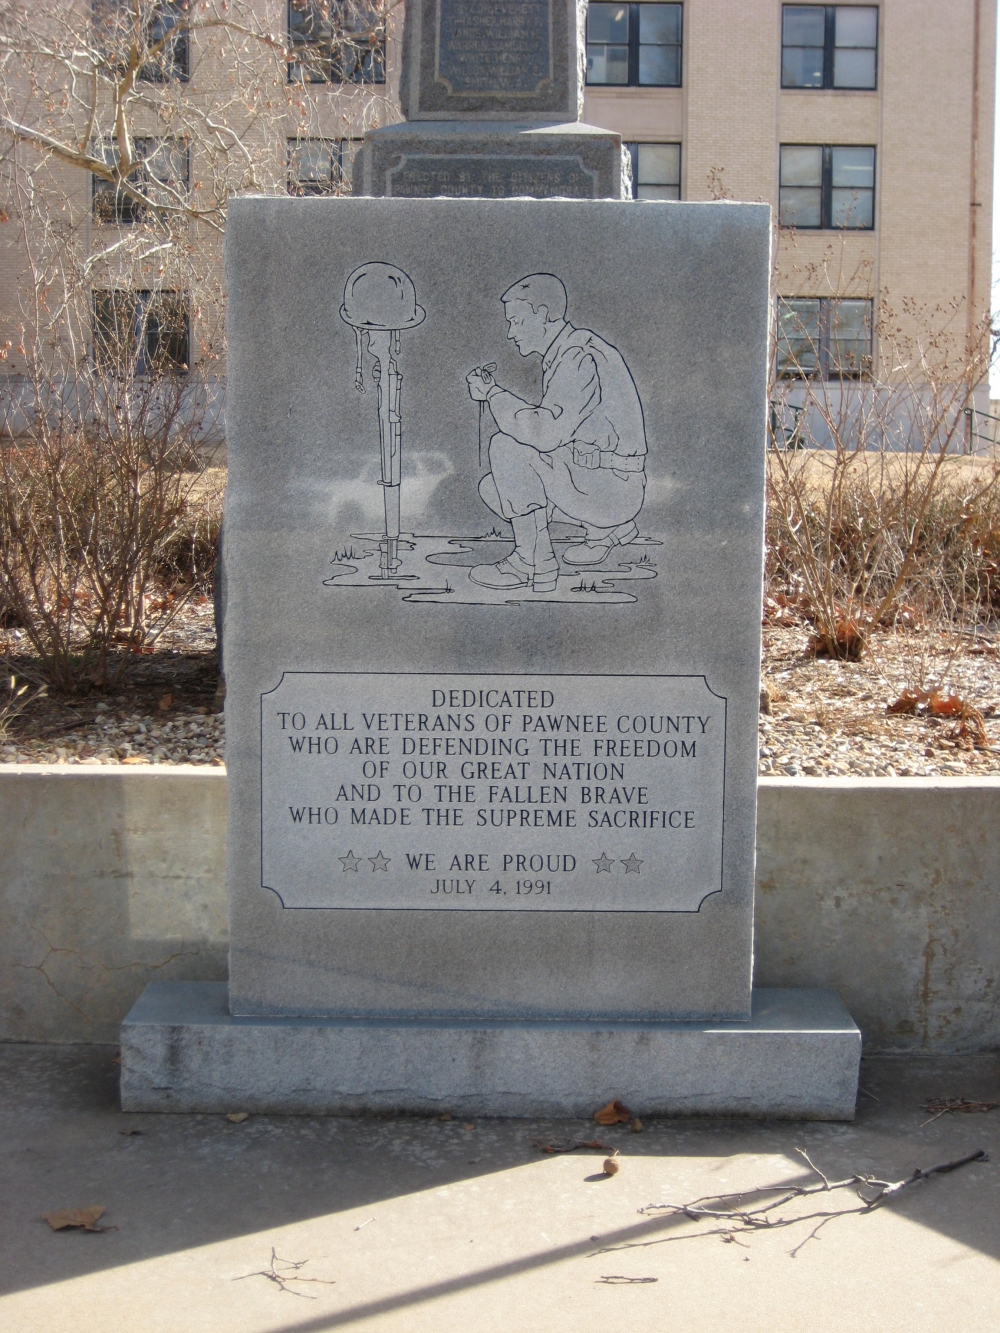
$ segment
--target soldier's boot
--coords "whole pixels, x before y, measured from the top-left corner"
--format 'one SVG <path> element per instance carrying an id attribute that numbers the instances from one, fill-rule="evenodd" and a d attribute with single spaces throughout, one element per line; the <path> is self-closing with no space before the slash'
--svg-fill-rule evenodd
<path id="1" fill-rule="evenodd" d="M 558 562 L 553 551 L 549 534 L 546 511 L 538 508 L 526 515 L 516 516 L 511 519 L 515 540 L 515 549 L 509 556 L 494 564 L 475 566 L 470 571 L 470 578 L 481 586 L 504 590 L 531 586 L 535 592 L 551 592 L 556 590 L 559 569 Z"/>
<path id="2" fill-rule="evenodd" d="M 638 528 L 634 521 L 629 521 L 609 530 L 600 530 L 588 529 L 586 541 L 570 547 L 564 552 L 563 557 L 566 563 L 577 566 L 598 565 L 606 559 L 615 545 L 626 545 L 638 538 Z"/>

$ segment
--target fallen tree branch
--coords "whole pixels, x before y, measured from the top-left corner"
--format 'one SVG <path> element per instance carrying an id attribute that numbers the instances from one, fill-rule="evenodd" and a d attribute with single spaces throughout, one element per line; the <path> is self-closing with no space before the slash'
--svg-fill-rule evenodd
<path id="1" fill-rule="evenodd" d="M 1000 1108 L 1000 1101 L 981 1101 L 962 1098 L 932 1098 L 927 1100 L 924 1105 L 924 1109 L 932 1114 L 929 1120 L 924 1122 L 921 1127 L 934 1121 L 946 1114 L 958 1112 L 973 1113 L 984 1113 Z"/>
<path id="2" fill-rule="evenodd" d="M 335 1281 L 308 1277 L 301 1277 L 296 1274 L 309 1260 L 297 1261 L 283 1260 L 276 1255 L 276 1250 L 272 1246 L 270 1266 L 266 1269 L 247 1274 L 239 1275 L 232 1280 L 243 1280 L 260 1275 L 278 1286 L 278 1290 L 309 1299 L 318 1298 L 295 1290 L 288 1283 L 313 1283 L 327 1285 L 335 1285 Z"/>
<path id="3" fill-rule="evenodd" d="M 599 1140 L 558 1139 L 547 1142 L 535 1138 L 529 1140 L 542 1152 L 550 1154 L 557 1154 L 573 1152 L 579 1149 L 610 1150 L 611 1146 Z"/>
<path id="4" fill-rule="evenodd" d="M 869 1213 L 917 1182 L 948 1173 L 975 1162 L 989 1160 L 985 1150 L 979 1149 L 960 1158 L 927 1168 L 916 1168 L 910 1176 L 894 1181 L 883 1180 L 867 1173 L 855 1173 L 841 1180 L 831 1181 L 813 1163 L 804 1149 L 796 1149 L 809 1167 L 820 1179 L 820 1183 L 801 1185 L 782 1183 L 768 1184 L 737 1193 L 706 1196 L 685 1204 L 668 1203 L 652 1204 L 638 1210 L 641 1215 L 662 1214 L 684 1217 L 694 1221 L 724 1222 L 728 1225 L 684 1236 L 670 1237 L 606 1247 L 597 1253 L 634 1248 L 642 1248 L 674 1239 L 691 1239 L 706 1235 L 719 1235 L 730 1244 L 738 1234 L 778 1229 L 809 1221 L 818 1223 L 807 1237 L 790 1252 L 792 1257 L 830 1221 L 839 1216 Z M 851 1189 L 861 1203 L 857 1206 L 786 1216 L 776 1212 L 794 1200 Z M 744 1206 L 744 1200 L 762 1199 L 757 1205 Z M 777 1197 L 765 1201 L 770 1194 Z"/>

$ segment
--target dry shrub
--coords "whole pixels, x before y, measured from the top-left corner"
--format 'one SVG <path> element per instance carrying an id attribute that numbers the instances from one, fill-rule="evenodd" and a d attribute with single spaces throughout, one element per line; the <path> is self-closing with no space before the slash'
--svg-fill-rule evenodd
<path id="1" fill-rule="evenodd" d="M 789 609 L 788 623 L 798 614 L 816 627 L 818 643 L 828 636 L 846 646 L 831 656 L 859 656 L 849 645 L 859 632 L 866 636 L 873 627 L 906 629 L 937 622 L 966 624 L 989 619 L 1000 611 L 1000 468 L 995 460 L 976 460 L 977 467 L 952 458 L 935 475 L 914 476 L 901 467 L 878 468 L 878 484 L 872 484 L 868 468 L 854 477 L 848 460 L 831 460 L 830 466 L 803 485 L 790 504 L 788 478 L 772 456 L 768 473 L 767 565 L 768 591 L 776 609 Z M 929 492 L 927 504 L 915 515 L 913 497 Z"/>
<path id="2" fill-rule="evenodd" d="M 119 680 L 129 652 L 145 650 L 212 566 L 208 551 L 217 529 L 218 489 L 200 485 L 206 464 L 192 442 L 198 431 L 196 386 L 189 376 L 164 373 L 123 380 L 95 370 L 78 373 L 70 403 L 48 383 L 35 381 L 33 403 L 19 434 L 0 445 L 0 599 L 8 622 L 21 626 L 48 683 L 66 693 Z"/>
<path id="3" fill-rule="evenodd" d="M 49 685 L 70 693 L 120 681 L 131 653 L 147 651 L 193 589 L 203 590 L 211 577 L 221 513 L 221 486 L 204 453 L 207 438 L 220 429 L 226 370 L 221 243 L 229 200 L 240 193 L 344 193 L 349 183 L 331 155 L 330 132 L 357 138 L 368 126 L 399 118 L 387 83 L 377 83 L 387 23 L 403 19 L 398 0 L 350 0 L 345 4 L 261 6 L 256 0 L 161 5 L 154 0 L 99 0 L 79 6 L 0 0 L 0 203 L 13 301 L 5 304 L 0 332 L 0 625 L 19 627 Z M 339 131 L 330 119 L 330 83 L 344 77 L 353 89 Z M 328 143 L 321 160 L 309 155 L 317 139 Z"/>
<path id="4" fill-rule="evenodd" d="M 201 478 L 198 484 L 189 489 L 172 531 L 161 546 L 155 568 L 156 576 L 163 584 L 188 586 L 206 594 L 211 593 L 222 517 L 225 482 L 225 469 L 211 468 Z"/>
<path id="5" fill-rule="evenodd" d="M 930 624 L 966 625 L 993 616 L 1000 607 L 1000 464 L 995 455 L 966 457 L 968 404 L 986 371 L 985 339 L 977 334 L 969 348 L 928 327 L 904 343 L 891 312 L 880 312 L 880 364 L 888 368 L 884 376 L 868 365 L 865 378 L 836 382 L 795 375 L 794 357 L 784 344 L 786 376 L 771 383 L 772 423 L 767 479 L 767 614 L 776 624 L 802 618 L 813 626 L 812 650 L 848 660 L 862 655 L 874 628 L 901 629 Z M 805 362 L 810 356 L 807 339 L 797 349 Z"/>

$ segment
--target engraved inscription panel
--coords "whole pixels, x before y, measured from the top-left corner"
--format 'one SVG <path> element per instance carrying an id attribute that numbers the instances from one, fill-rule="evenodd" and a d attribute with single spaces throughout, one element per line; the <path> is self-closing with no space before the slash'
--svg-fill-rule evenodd
<path id="1" fill-rule="evenodd" d="M 455 93 L 477 93 L 501 95 L 534 95 L 551 76 L 550 0 L 491 0 L 488 4 L 478 0 L 439 0 L 437 39 L 437 78 Z"/>
<path id="2" fill-rule="evenodd" d="M 693 911 L 721 886 L 727 700 L 712 692 L 703 676 L 551 676 L 417 673 L 285 672 L 278 686 L 261 696 L 261 883 L 278 894 L 286 908 L 544 911 Z"/>
<path id="3" fill-rule="evenodd" d="M 578 157 L 534 157 L 511 155 L 484 156 L 451 154 L 425 155 L 406 155 L 400 164 L 386 172 L 386 194 L 394 197 L 431 198 L 436 196 L 498 198 L 521 196 L 541 198 L 561 197 L 591 199 L 597 197 L 596 175 L 584 166 Z"/>

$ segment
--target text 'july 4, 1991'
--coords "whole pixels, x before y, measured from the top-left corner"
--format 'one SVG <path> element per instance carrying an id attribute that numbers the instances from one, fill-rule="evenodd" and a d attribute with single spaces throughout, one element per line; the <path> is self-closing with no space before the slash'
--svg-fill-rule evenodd
<path id="1" fill-rule="evenodd" d="M 286 672 L 277 687 L 261 696 L 262 880 L 289 907 L 597 911 L 692 911 L 721 884 L 726 705 L 701 676 L 513 676 Z"/>

